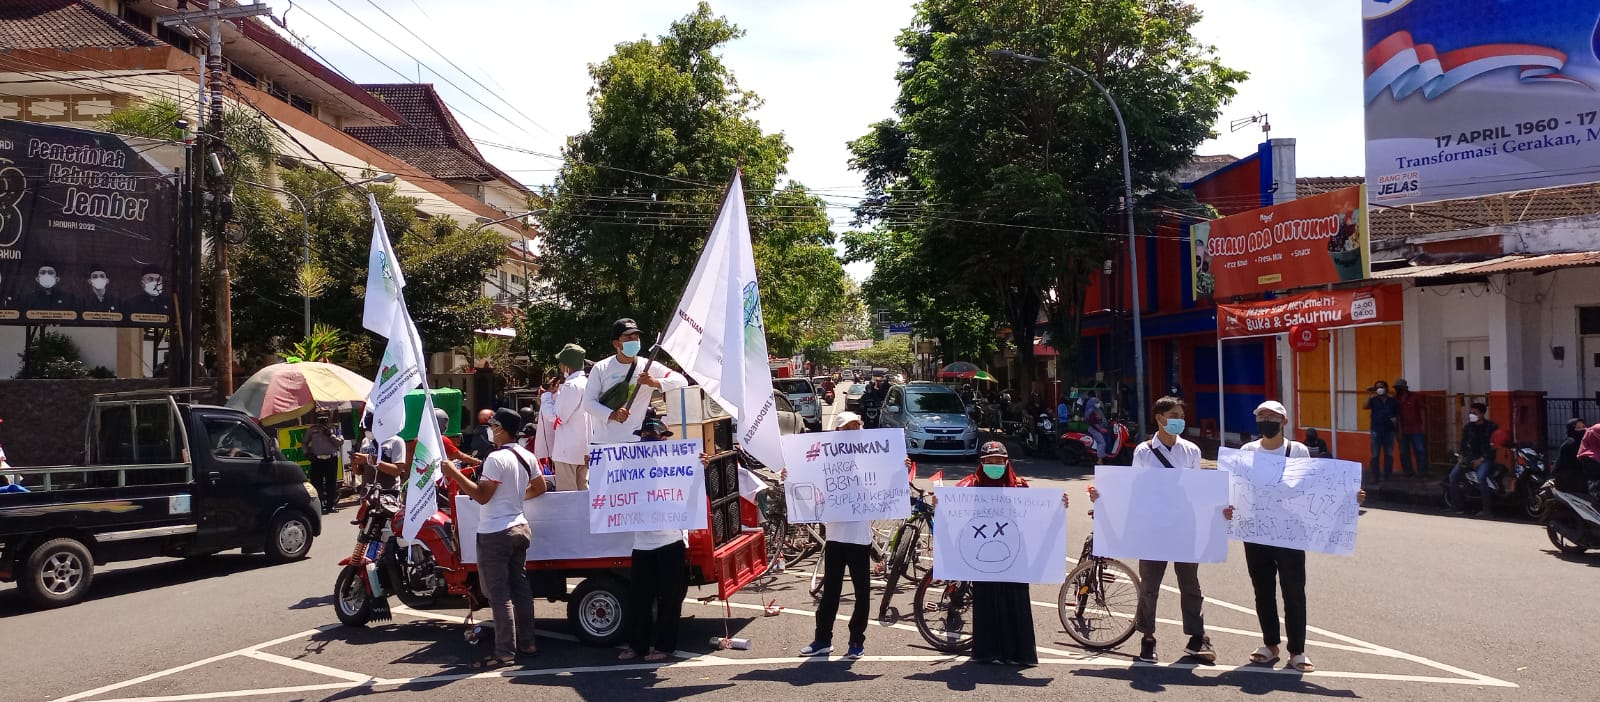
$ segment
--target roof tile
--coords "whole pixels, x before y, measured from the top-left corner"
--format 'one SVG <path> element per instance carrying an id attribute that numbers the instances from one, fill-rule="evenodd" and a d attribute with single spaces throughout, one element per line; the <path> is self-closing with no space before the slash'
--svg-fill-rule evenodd
<path id="1" fill-rule="evenodd" d="M 405 124 L 386 127 L 357 127 L 344 130 L 358 139 L 399 158 L 440 179 L 499 180 L 520 188 L 520 183 L 487 161 L 462 129 L 431 84 L 368 84 L 361 87 L 377 97 L 404 118 Z"/>
<path id="2" fill-rule="evenodd" d="M 159 40 L 125 21 L 84 0 L 7 0 L 0 4 L 0 49 L 58 49 L 124 47 L 151 47 L 161 45 Z"/>

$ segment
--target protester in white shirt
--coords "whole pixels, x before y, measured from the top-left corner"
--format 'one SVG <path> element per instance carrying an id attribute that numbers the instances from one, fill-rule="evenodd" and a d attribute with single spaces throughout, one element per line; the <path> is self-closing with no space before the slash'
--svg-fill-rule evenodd
<path id="1" fill-rule="evenodd" d="M 848 568 L 854 589 L 854 603 L 852 615 L 848 623 L 849 638 L 847 657 L 856 659 L 864 655 L 864 640 L 870 612 L 871 592 L 871 546 L 873 535 L 870 521 L 828 522 L 824 524 L 826 539 L 823 556 L 824 568 L 822 592 L 815 618 L 816 626 L 813 642 L 799 652 L 803 657 L 831 653 L 834 622 L 840 605 L 845 573 Z M 840 412 L 835 421 L 835 430 L 846 431 L 863 429 L 862 418 L 853 412 Z M 787 473 L 785 469 L 779 476 L 786 481 Z"/>
<path id="2" fill-rule="evenodd" d="M 591 443 L 602 444 L 628 443 L 638 441 L 636 433 L 642 425 L 655 390 L 668 390 L 687 386 L 686 378 L 661 364 L 654 365 L 645 373 L 647 360 L 639 357 L 641 349 L 641 331 L 633 319 L 623 318 L 613 324 L 612 343 L 616 354 L 596 362 L 588 374 L 584 407 L 591 420 Z M 633 401 L 615 411 L 600 400 L 608 390 L 624 381 L 638 388 Z"/>
<path id="3" fill-rule="evenodd" d="M 629 646 L 617 659 L 625 661 L 642 657 L 647 663 L 668 661 L 677 648 L 677 636 L 683 601 L 687 593 L 686 564 L 687 533 L 681 530 L 635 532 L 630 569 L 630 609 Z M 636 441 L 661 441 L 673 434 L 659 418 L 642 419 Z"/>
<path id="4" fill-rule="evenodd" d="M 584 408 L 588 380 L 583 370 L 585 350 L 576 344 L 568 344 L 557 356 L 558 365 L 565 378 L 548 405 L 541 406 L 540 423 L 548 423 L 551 436 L 548 456 L 553 464 L 557 490 L 588 490 L 589 447 L 591 440 L 591 418 Z"/>
<path id="5" fill-rule="evenodd" d="M 1280 632 L 1277 605 L 1278 580 L 1282 583 L 1284 606 L 1284 625 L 1287 630 L 1290 667 L 1300 672 L 1314 672 L 1315 667 L 1305 654 L 1307 614 L 1305 554 L 1303 550 L 1245 542 L 1244 549 L 1255 595 L 1255 605 L 1265 644 L 1250 656 L 1250 663 L 1270 666 L 1280 660 Z M 1287 458 L 1309 458 L 1311 453 L 1305 444 L 1285 438 L 1292 433 L 1284 404 L 1269 399 L 1257 407 L 1254 414 L 1261 439 L 1244 444 L 1242 450 L 1278 455 Z M 1358 505 L 1365 500 L 1365 490 L 1357 490 Z"/>
<path id="6" fill-rule="evenodd" d="M 463 475 L 453 461 L 444 461 L 441 466 L 463 493 L 482 505 L 476 536 L 480 585 L 489 601 L 495 625 L 495 653 L 474 663 L 474 669 L 496 668 L 514 663 L 517 655 L 535 654 L 533 600 L 525 569 L 531 534 L 523 509 L 523 501 L 543 494 L 549 486 L 536 466 L 537 459 L 515 442 L 523 421 L 518 412 L 503 408 L 493 414 L 487 425 L 493 442 L 499 446 L 484 459 L 477 481 Z"/>
<path id="7" fill-rule="evenodd" d="M 1157 433 L 1151 440 L 1140 443 L 1135 449 L 1132 465 L 1137 468 L 1201 469 L 1201 452 L 1198 446 L 1180 436 L 1185 428 L 1185 406 L 1182 398 L 1167 396 L 1156 401 L 1153 411 Z M 1185 654 L 1207 664 L 1215 661 L 1215 653 L 1205 632 L 1202 608 L 1204 599 L 1198 579 L 1198 563 L 1173 563 L 1173 568 L 1179 583 L 1184 634 L 1190 637 L 1185 649 Z M 1155 615 L 1162 581 L 1168 568 L 1168 562 L 1141 560 L 1139 565 L 1140 589 L 1135 616 L 1135 629 L 1143 634 L 1138 661 L 1152 663 L 1156 662 Z M 1098 500 L 1099 493 L 1093 485 L 1087 489 L 1092 500 Z M 1224 509 L 1224 515 L 1231 520 L 1232 508 Z"/>

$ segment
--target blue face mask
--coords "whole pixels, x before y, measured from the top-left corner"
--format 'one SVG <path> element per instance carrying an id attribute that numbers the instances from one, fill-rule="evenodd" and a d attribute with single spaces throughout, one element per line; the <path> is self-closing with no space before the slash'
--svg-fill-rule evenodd
<path id="1" fill-rule="evenodd" d="M 632 357 L 637 356 L 641 348 L 641 342 L 638 340 L 629 340 L 622 343 L 622 353 L 627 356 Z"/>
<path id="2" fill-rule="evenodd" d="M 1181 418 L 1168 418 L 1164 424 L 1164 429 L 1169 433 L 1175 435 L 1181 435 L 1186 426 L 1185 420 Z"/>

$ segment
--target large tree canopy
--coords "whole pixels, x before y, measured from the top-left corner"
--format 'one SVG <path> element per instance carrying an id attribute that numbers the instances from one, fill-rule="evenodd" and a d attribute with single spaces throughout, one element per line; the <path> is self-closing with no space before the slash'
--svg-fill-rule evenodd
<path id="1" fill-rule="evenodd" d="M 691 274 L 732 174 L 742 168 L 771 352 L 784 356 L 799 351 L 833 328 L 816 321 L 835 319 L 847 309 L 845 272 L 830 246 L 835 242 L 821 201 L 795 182 L 780 185 L 790 150 L 782 135 L 765 133 L 751 114 L 762 103 L 755 93 L 741 89 L 717 52 L 743 32 L 703 2 L 694 12 L 672 24 L 665 36 L 620 43 L 612 56 L 591 67 L 590 129 L 569 139 L 562 169 L 546 195 L 549 204 L 539 263 L 549 295 L 529 313 L 522 340 L 538 356 L 552 355 L 564 342 L 577 341 L 602 354 L 609 351 L 608 331 L 615 317 L 633 316 L 648 334 L 662 331 Z"/>
<path id="2" fill-rule="evenodd" d="M 1038 64 L 990 54 L 1000 48 L 1075 66 L 1099 79 L 1118 101 L 1128 128 L 1135 193 L 1167 195 L 1173 188 L 1169 178 L 1210 134 L 1210 126 L 1245 74 L 1225 67 L 1192 33 L 1200 11 L 1182 0 L 921 0 L 915 21 L 896 41 L 908 58 L 897 75 L 900 86 L 895 119 L 879 122 L 851 146 L 870 193 L 856 214 L 878 230 L 848 238 L 851 257 L 880 262 L 867 291 L 892 299 L 941 336 L 958 336 L 982 313 L 1010 325 L 1017 343 L 1024 383 L 1031 379 L 1032 343 L 1042 311 L 1050 312 L 1056 344 L 1071 353 L 1084 285 L 1112 246 L 1122 243 L 1122 168 L 1117 123 L 1107 102 L 1091 83 L 1058 63 Z"/>

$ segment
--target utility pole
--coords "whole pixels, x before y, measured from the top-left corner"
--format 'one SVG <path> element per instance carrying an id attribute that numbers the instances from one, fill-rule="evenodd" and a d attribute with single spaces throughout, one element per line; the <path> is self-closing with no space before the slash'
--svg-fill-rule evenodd
<path id="1" fill-rule="evenodd" d="M 222 137 L 223 106 L 222 101 L 223 69 L 221 28 L 224 21 L 270 14 L 269 8 L 259 2 L 250 5 L 222 8 L 220 0 L 209 0 L 207 10 L 172 14 L 160 20 L 163 25 L 187 24 L 193 26 L 197 20 L 209 20 L 209 44 L 206 64 L 204 68 L 206 88 L 209 92 L 208 114 L 201 115 L 202 125 L 200 140 L 201 148 L 196 171 L 203 172 L 209 167 L 217 171 L 206 178 L 211 196 L 210 223 L 213 251 L 217 274 L 214 292 L 217 315 L 217 355 L 219 392 L 224 396 L 230 395 L 234 389 L 231 326 L 231 282 L 229 269 L 228 244 L 222 230 L 231 216 L 232 184 L 221 170 L 221 154 L 225 153 Z"/>

